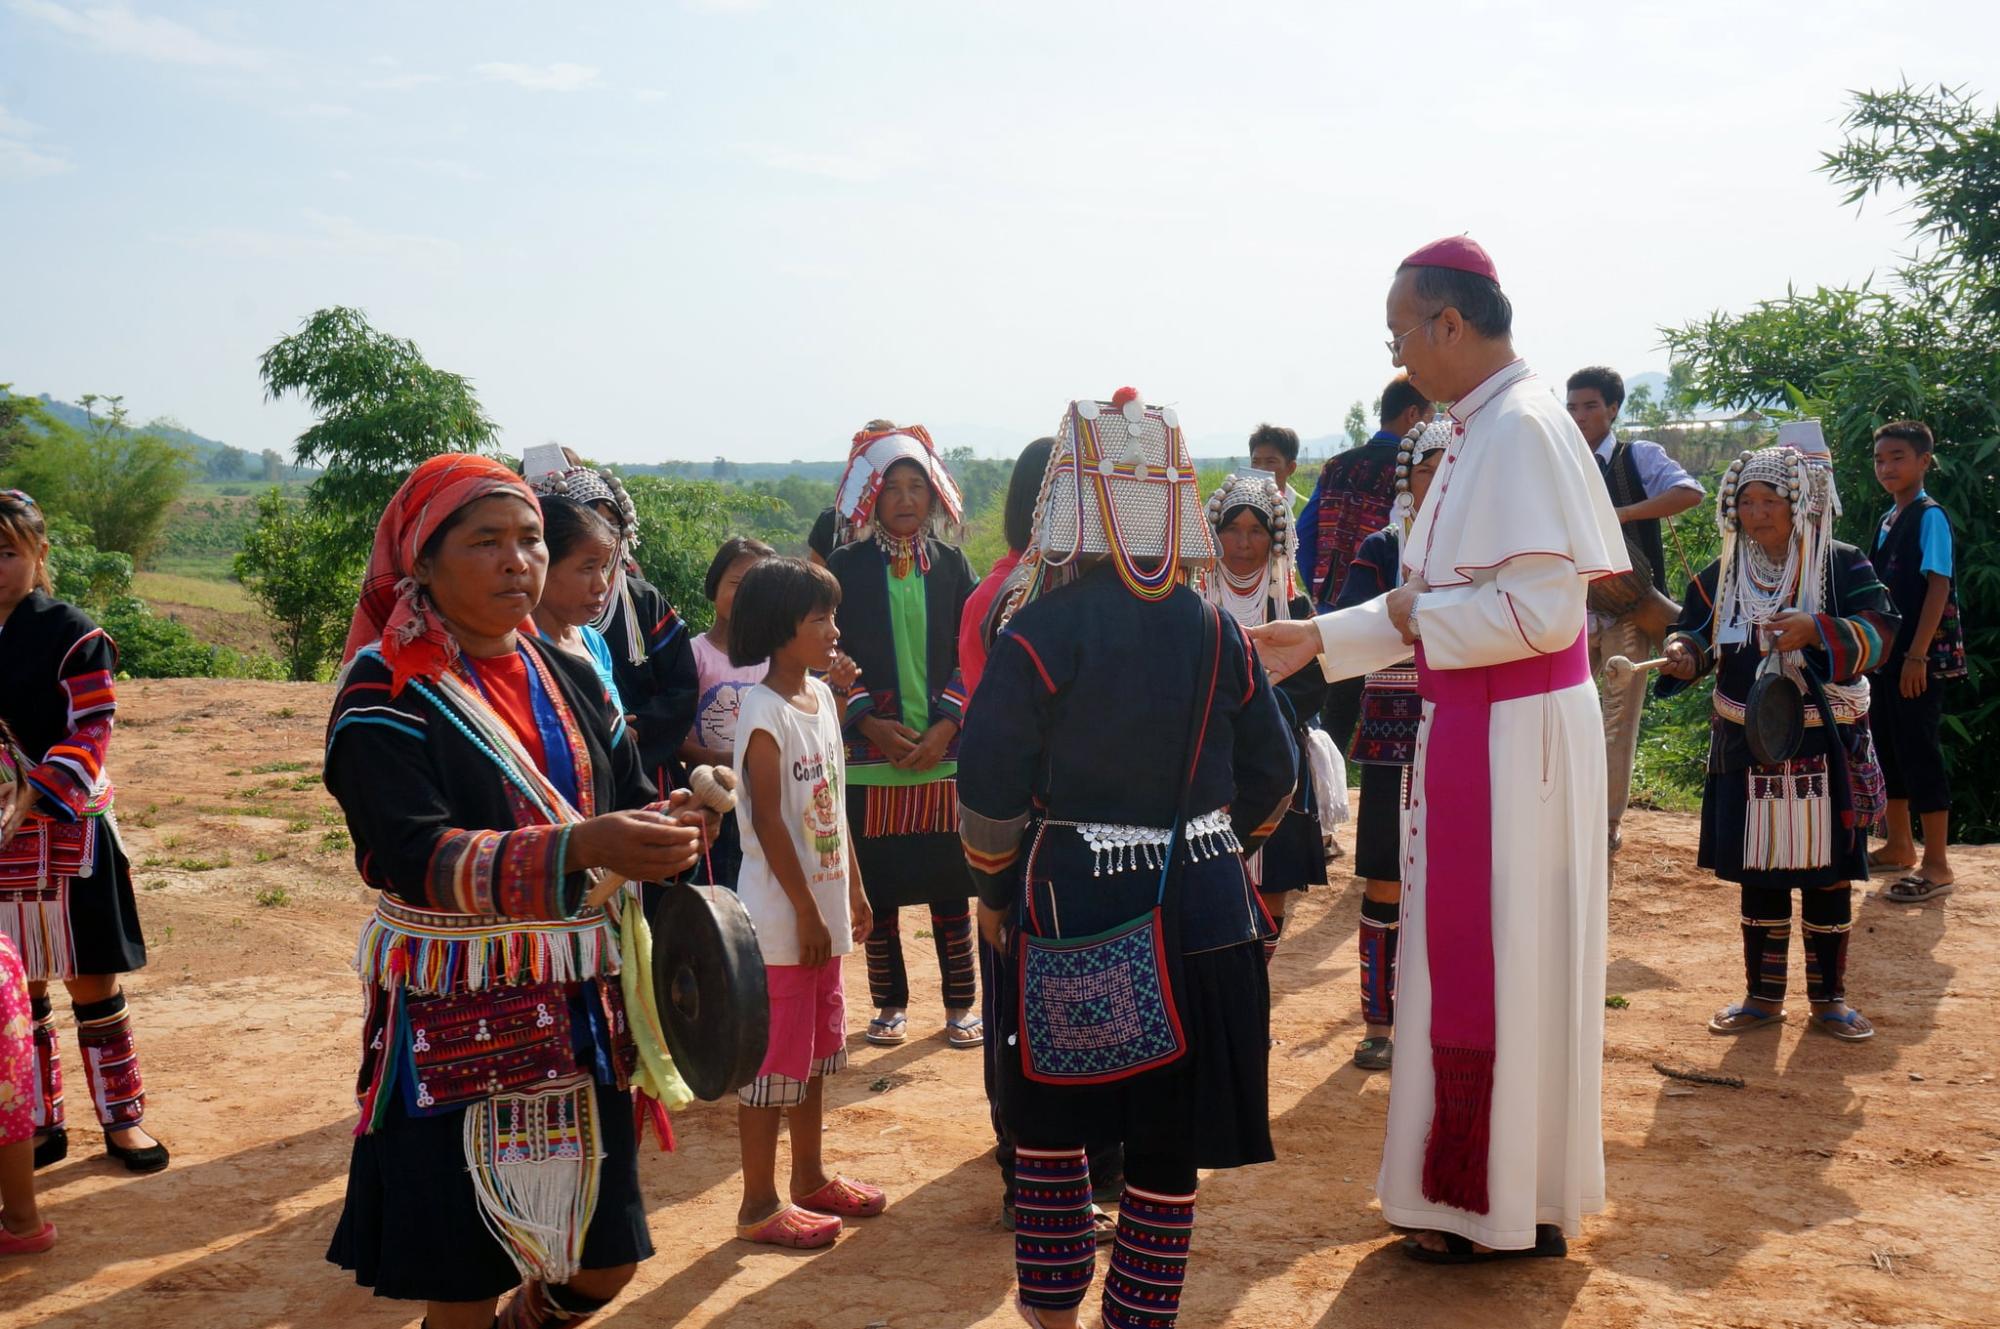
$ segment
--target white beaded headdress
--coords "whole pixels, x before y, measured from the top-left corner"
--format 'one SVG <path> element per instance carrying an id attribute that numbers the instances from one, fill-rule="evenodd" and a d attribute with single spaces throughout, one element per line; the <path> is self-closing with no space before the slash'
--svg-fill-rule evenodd
<path id="1" fill-rule="evenodd" d="M 1443 451 L 1449 444 L 1452 434 L 1452 425 L 1448 417 L 1439 418 L 1412 426 L 1399 443 L 1394 485 L 1395 491 L 1393 514 L 1404 538 L 1408 537 L 1415 515 L 1415 502 L 1411 492 L 1411 476 L 1416 465 L 1429 455 Z"/>
<path id="2" fill-rule="evenodd" d="M 1062 420 L 1037 504 L 1032 555 L 1038 566 L 1037 586 L 1044 591 L 1082 556 L 1111 555 L 1127 588 L 1144 599 L 1161 599 L 1189 572 L 1214 562 L 1213 536 L 1203 515 L 1196 470 L 1174 409 L 1145 404 L 1135 389 L 1122 388 L 1108 401 L 1072 401 Z"/>
<path id="3" fill-rule="evenodd" d="M 1728 466 L 1718 491 L 1717 522 L 1721 539 L 1715 621 L 1718 651 L 1721 627 L 1742 621 L 1747 608 L 1745 587 L 1752 550 L 1742 539 L 1738 503 L 1742 486 L 1758 482 L 1773 488 L 1791 507 L 1793 525 L 1784 565 L 1784 581 L 1794 589 L 1786 606 L 1816 615 L 1827 603 L 1834 520 L 1841 510 L 1833 479 L 1830 454 L 1817 420 L 1790 422 L 1780 429 L 1778 444 L 1742 454 Z"/>
<path id="4" fill-rule="evenodd" d="M 1289 500 L 1270 472 L 1252 469 L 1235 471 L 1211 496 L 1207 505 L 1207 523 L 1217 536 L 1218 551 L 1215 563 L 1204 573 L 1203 594 L 1249 627 L 1264 623 L 1267 603 L 1275 605 L 1275 618 L 1288 619 L 1296 574 Z M 1220 558 L 1220 532 L 1232 513 L 1245 507 L 1256 510 L 1272 537 L 1267 566 L 1250 581 L 1238 581 Z"/>

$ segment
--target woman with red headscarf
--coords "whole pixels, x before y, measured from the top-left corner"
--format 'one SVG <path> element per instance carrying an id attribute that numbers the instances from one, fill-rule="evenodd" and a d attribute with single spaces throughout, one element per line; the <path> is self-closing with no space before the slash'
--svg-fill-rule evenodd
<path id="1" fill-rule="evenodd" d="M 537 498 L 517 474 L 492 459 L 450 453 L 420 465 L 382 514 L 329 726 L 324 779 L 345 813 L 363 881 L 383 892 L 357 952 L 367 994 L 357 1129 L 345 1205 L 328 1257 L 382 1296 L 425 1300 L 430 1329 L 492 1326 L 497 1296 L 524 1283 L 498 1322 L 509 1329 L 577 1323 L 608 1303 L 652 1249 L 638 1189 L 633 1081 L 646 1082 L 647 1050 L 635 1049 L 620 979 L 620 880 L 660 880 L 691 868 L 703 834 L 693 811 L 642 809 L 655 795 L 592 666 L 521 630 L 540 596 L 548 562 Z"/>

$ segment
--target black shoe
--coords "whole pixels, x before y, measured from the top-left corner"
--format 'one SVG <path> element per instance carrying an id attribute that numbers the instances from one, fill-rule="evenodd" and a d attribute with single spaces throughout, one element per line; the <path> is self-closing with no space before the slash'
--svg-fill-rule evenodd
<path id="1" fill-rule="evenodd" d="M 170 1155 L 167 1146 L 158 1142 L 141 1148 L 129 1148 L 115 1143 L 107 1133 L 105 1139 L 107 1155 L 121 1163 L 128 1170 L 137 1174 L 146 1174 L 160 1171 L 167 1167 Z"/>
<path id="2" fill-rule="evenodd" d="M 66 1159 L 68 1151 L 68 1136 L 65 1128 L 58 1127 L 35 1138 L 33 1152 L 33 1169 L 39 1170 Z"/>

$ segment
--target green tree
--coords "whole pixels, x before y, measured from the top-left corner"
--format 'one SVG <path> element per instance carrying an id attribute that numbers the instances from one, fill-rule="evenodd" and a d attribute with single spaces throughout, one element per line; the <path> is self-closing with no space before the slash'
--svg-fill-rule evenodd
<path id="1" fill-rule="evenodd" d="M 655 585 L 695 631 L 705 630 L 712 621 L 712 608 L 706 598 L 704 585 L 707 569 L 721 543 L 734 535 L 748 535 L 775 543 L 784 538 L 789 510 L 777 498 L 745 488 L 700 480 L 684 480 L 655 476 L 634 476 L 625 481 L 638 517 L 640 541 L 635 553 L 645 577 Z"/>
<path id="2" fill-rule="evenodd" d="M 49 429 L 54 424 L 36 399 L 12 394 L 10 383 L 0 383 L 0 470 L 5 468 L 12 453 Z"/>
<path id="3" fill-rule="evenodd" d="M 46 416 L 6 457 L 6 485 L 30 492 L 47 512 L 77 519 L 91 530 L 95 546 L 142 562 L 158 542 L 169 511 L 184 490 L 191 471 L 191 453 L 154 435 L 128 429 L 121 397 L 86 394 L 80 399 L 87 412 L 87 426 L 80 432 Z M 99 401 L 109 404 L 105 413 L 95 410 Z"/>
<path id="4" fill-rule="evenodd" d="M 335 306 L 312 313 L 295 333 L 279 339 L 260 358 L 260 372 L 269 400 L 297 392 L 319 417 L 294 443 L 294 463 L 325 468 L 311 488 L 309 503 L 327 522 L 327 532 L 357 561 L 365 558 L 378 517 L 409 472 L 426 459 L 443 453 L 491 451 L 496 428 L 480 407 L 467 378 L 429 366 L 414 342 L 374 330 L 360 310 Z M 265 479 L 276 480 L 267 454 Z"/>
<path id="5" fill-rule="evenodd" d="M 1958 586 L 1967 625 L 1971 679 L 1956 690 L 1945 718 L 1946 752 L 1955 787 L 1954 832 L 1974 840 L 2000 837 L 2000 351 L 2000 114 L 1956 89 L 1905 86 L 1887 93 L 1858 93 L 1843 123 L 1845 140 L 1820 166 L 1857 203 L 1891 185 L 1906 191 L 1918 248 L 1882 287 L 1795 289 L 1739 315 L 1720 313 L 1663 332 L 1688 391 L 1722 406 L 1766 408 L 1781 405 L 1820 417 L 1834 450 L 1837 481 L 1846 504 L 1840 536 L 1867 549 L 1886 499 L 1872 479 L 1872 429 L 1893 417 L 1924 420 L 1941 442 L 1928 491 L 1948 510 L 1956 530 Z"/>
<path id="6" fill-rule="evenodd" d="M 1345 417 L 1343 427 L 1350 447 L 1358 447 L 1365 443 L 1373 434 L 1366 409 L 1361 401 L 1357 400 L 1351 404 Z"/>
<path id="7" fill-rule="evenodd" d="M 288 677 L 301 682 L 316 679 L 342 646 L 359 590 L 362 564 L 348 556 L 327 515 L 286 497 L 274 488 L 258 499 L 256 524 L 250 529 L 233 564 L 237 576 L 272 620 Z"/>

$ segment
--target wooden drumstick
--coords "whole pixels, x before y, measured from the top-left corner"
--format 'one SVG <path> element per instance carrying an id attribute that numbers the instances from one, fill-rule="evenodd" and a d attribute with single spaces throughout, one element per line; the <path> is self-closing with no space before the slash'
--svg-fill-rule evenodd
<path id="1" fill-rule="evenodd" d="M 1604 672 L 1608 679 L 1621 680 L 1636 672 L 1644 672 L 1659 668 L 1671 663 L 1670 658 L 1664 656 L 1636 662 L 1622 655 L 1616 655 L 1607 660 Z"/>

